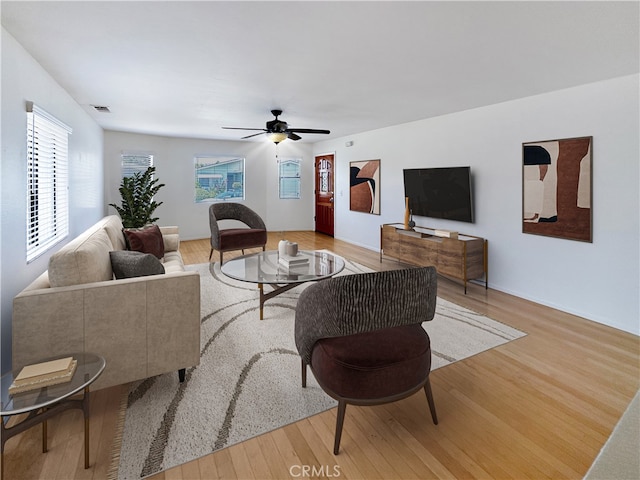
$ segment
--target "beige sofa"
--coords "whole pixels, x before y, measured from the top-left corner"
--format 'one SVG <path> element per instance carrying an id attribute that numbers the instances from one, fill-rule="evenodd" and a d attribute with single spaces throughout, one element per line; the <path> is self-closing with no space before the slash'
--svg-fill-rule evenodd
<path id="1" fill-rule="evenodd" d="M 121 220 L 116 215 L 106 217 L 52 255 L 49 262 L 49 270 L 45 272 L 14 298 L 13 307 L 12 369 L 16 374 L 23 366 L 53 355 L 86 351 L 100 354 L 106 358 L 106 370 L 91 388 L 97 389 L 142 379 L 159 374 L 181 370 L 200 363 L 200 284 L 198 272 L 185 271 L 179 248 L 178 227 L 160 227 L 166 250 L 162 262 L 165 270 L 164 274 L 114 280 L 109 251 L 126 249 Z"/>

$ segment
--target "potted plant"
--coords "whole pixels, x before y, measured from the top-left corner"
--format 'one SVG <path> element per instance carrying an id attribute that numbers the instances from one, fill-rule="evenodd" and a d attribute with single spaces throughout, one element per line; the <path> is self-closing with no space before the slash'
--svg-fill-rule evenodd
<path id="1" fill-rule="evenodd" d="M 153 175 L 155 171 L 155 167 L 148 167 L 144 173 L 136 172 L 130 177 L 124 177 L 121 182 L 119 190 L 122 198 L 121 207 L 114 204 L 108 204 L 116 209 L 122 220 L 123 227 L 128 228 L 140 228 L 148 224 L 156 222 L 159 218 L 157 217 L 152 217 L 153 213 L 163 202 L 157 202 L 153 200 L 154 196 L 165 184 L 158 183 L 160 179 L 154 179 Z"/>

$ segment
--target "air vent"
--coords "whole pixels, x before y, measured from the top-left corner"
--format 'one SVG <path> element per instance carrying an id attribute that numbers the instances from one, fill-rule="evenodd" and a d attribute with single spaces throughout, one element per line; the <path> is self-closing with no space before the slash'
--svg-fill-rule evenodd
<path id="1" fill-rule="evenodd" d="M 94 105 L 91 106 L 97 111 L 103 113 L 110 113 L 110 110 L 108 106 Z"/>

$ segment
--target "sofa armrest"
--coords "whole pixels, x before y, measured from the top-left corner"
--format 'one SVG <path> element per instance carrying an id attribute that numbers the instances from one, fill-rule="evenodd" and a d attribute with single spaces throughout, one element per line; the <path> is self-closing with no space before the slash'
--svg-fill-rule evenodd
<path id="1" fill-rule="evenodd" d="M 13 299 L 13 357 L 12 368 L 15 373 L 26 365 L 40 360 L 44 357 L 81 351 L 93 352 L 104 356 L 107 362 L 105 371 L 95 384 L 96 389 L 141 379 L 198 364 L 200 345 L 200 280 L 197 272 L 186 271 L 158 275 L 62 287 L 38 289 L 23 291 Z"/>

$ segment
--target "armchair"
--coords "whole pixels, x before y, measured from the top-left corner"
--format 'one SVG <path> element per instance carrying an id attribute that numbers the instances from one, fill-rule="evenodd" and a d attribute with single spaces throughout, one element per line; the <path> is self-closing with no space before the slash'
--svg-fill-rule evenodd
<path id="1" fill-rule="evenodd" d="M 296 309 L 295 322 L 295 342 L 302 359 L 302 386 L 306 388 L 306 373 L 308 365 L 320 386 L 326 393 L 338 401 L 338 409 L 333 454 L 338 454 L 347 404 L 360 405 L 374 405 L 396 401 L 411 395 L 421 389 L 425 391 L 434 425 L 438 423 L 429 377 L 431 362 L 430 338 L 422 326 L 422 322 L 432 320 L 435 314 L 437 283 L 436 271 L 434 266 L 336 277 L 311 285 L 301 293 Z"/>
<path id="2" fill-rule="evenodd" d="M 210 262 L 214 249 L 220 251 L 220 263 L 223 264 L 223 252 L 236 250 L 240 250 L 244 253 L 244 249 L 249 248 L 261 247 L 264 252 L 267 239 L 267 233 L 265 223 L 258 214 L 245 205 L 237 203 L 213 203 L 209 208 L 209 219 L 211 235 L 210 241 L 211 245 L 209 260 Z M 225 229 L 221 228 L 218 222 L 223 220 L 235 220 L 244 223 L 249 228 L 229 228 Z"/>

